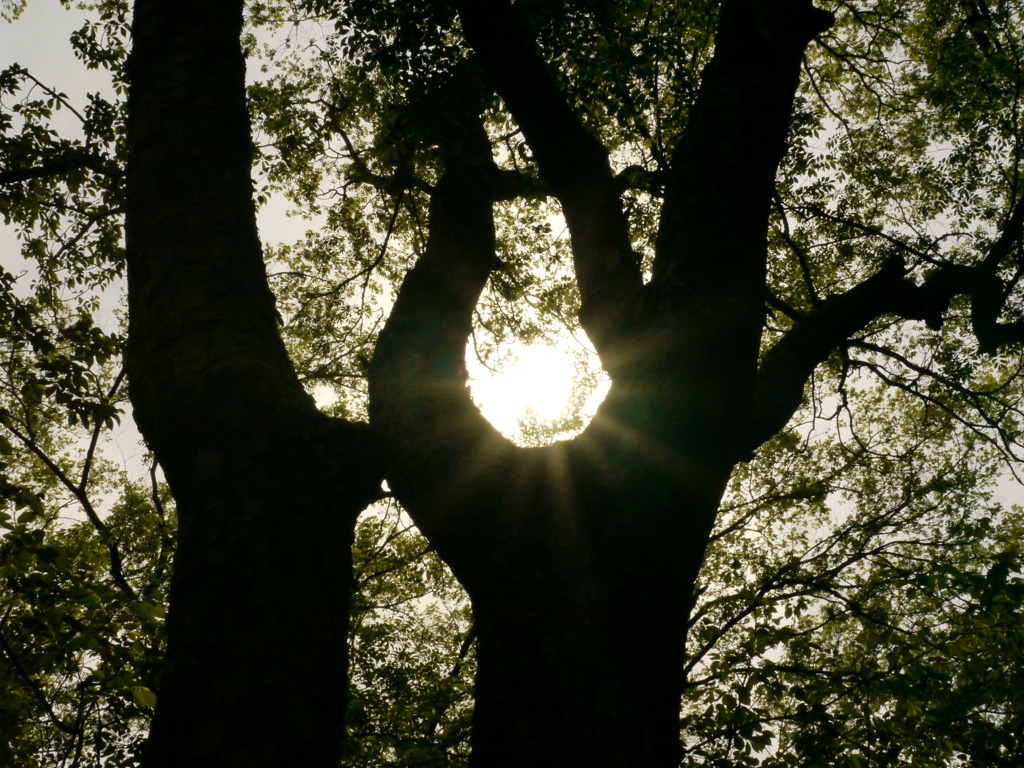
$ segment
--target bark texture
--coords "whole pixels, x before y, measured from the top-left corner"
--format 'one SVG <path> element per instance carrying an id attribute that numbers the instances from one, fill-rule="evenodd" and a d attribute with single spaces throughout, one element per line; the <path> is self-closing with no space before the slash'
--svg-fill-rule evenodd
<path id="1" fill-rule="evenodd" d="M 346 639 L 351 560 L 349 547 L 356 515 L 380 490 L 380 449 L 365 427 L 323 417 L 303 390 L 281 342 L 256 227 L 250 173 L 252 150 L 244 86 L 244 59 L 240 46 L 242 1 L 138 0 L 135 5 L 130 73 L 126 220 L 129 290 L 129 340 L 126 361 L 136 422 L 160 461 L 176 499 L 180 528 L 170 599 L 168 651 L 146 758 L 147 768 L 189 766 L 338 766 L 347 684 Z"/>
<path id="2" fill-rule="evenodd" d="M 464 386 L 464 355 L 473 309 L 495 257 L 491 201 L 498 197 L 489 144 L 477 117 L 467 114 L 442 148 L 446 171 L 433 194 L 427 251 L 406 279 L 378 346 L 371 374 L 371 424 L 396 441 L 398 455 L 388 480 L 395 493 L 467 588 L 478 620 L 478 671 L 471 765 L 479 768 L 511 766 L 674 767 L 679 763 L 679 712 L 687 624 L 696 579 L 719 502 L 733 466 L 761 443 L 758 353 L 764 319 L 766 229 L 776 167 L 781 158 L 804 46 L 831 21 L 806 0 L 725 2 L 714 55 L 669 174 L 653 281 L 644 286 L 606 152 L 574 115 L 505 0 L 456 2 L 467 38 L 531 146 L 543 177 L 562 205 L 571 234 L 582 305 L 580 318 L 613 381 L 610 393 L 586 431 L 570 441 L 539 449 L 518 448 L 502 438 L 480 414 Z M 774 416 L 800 403 L 773 398 Z"/>

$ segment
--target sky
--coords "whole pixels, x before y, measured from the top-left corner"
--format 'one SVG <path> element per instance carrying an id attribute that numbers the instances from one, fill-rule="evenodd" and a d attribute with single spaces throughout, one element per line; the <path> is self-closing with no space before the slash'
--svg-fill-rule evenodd
<path id="1" fill-rule="evenodd" d="M 55 0 L 30 0 L 22 16 L 12 23 L 0 22 L 0 48 L 3 52 L 0 64 L 18 63 L 27 68 L 42 81 L 57 87 L 78 102 L 85 93 L 106 90 L 107 77 L 101 72 L 87 70 L 75 59 L 68 41 L 70 34 L 80 26 L 84 13 L 77 9 L 67 10 Z"/>

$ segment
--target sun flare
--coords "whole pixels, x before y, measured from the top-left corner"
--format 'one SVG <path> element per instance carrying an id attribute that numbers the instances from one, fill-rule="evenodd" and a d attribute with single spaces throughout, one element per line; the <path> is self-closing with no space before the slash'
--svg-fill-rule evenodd
<path id="1" fill-rule="evenodd" d="M 519 431 L 520 423 L 531 415 L 540 423 L 552 423 L 568 413 L 573 406 L 576 386 L 581 386 L 578 368 L 579 355 L 566 346 L 530 345 L 519 348 L 498 370 L 491 371 L 468 354 L 469 383 L 474 401 L 479 405 L 484 416 L 498 429 L 506 435 L 514 438 Z M 599 385 L 583 405 L 584 418 L 592 414 L 604 395 L 607 385 Z"/>

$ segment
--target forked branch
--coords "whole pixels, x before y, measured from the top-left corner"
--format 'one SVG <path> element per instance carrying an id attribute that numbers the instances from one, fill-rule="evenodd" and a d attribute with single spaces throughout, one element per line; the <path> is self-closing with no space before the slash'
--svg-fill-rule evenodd
<path id="1" fill-rule="evenodd" d="M 825 360 L 831 352 L 882 315 L 894 315 L 903 319 L 923 321 L 932 329 L 940 329 L 951 301 L 958 296 L 969 296 L 971 300 L 971 324 L 981 352 L 993 355 L 1003 345 L 1024 342 L 1024 321 L 998 322 L 1007 298 L 1007 290 L 995 272 L 1011 255 L 1024 233 L 1024 203 L 1024 198 L 1014 206 L 1001 233 L 980 262 L 973 266 L 947 264 L 934 270 L 918 285 L 907 276 L 907 268 L 902 258 L 891 258 L 877 273 L 846 293 L 828 298 L 812 311 L 798 320 L 793 327 L 764 357 L 758 373 L 757 396 L 757 416 L 752 427 L 754 446 L 784 426 L 799 405 L 805 384 L 816 366 Z"/>
<path id="2" fill-rule="evenodd" d="M 601 355 L 624 340 L 625 327 L 634 311 L 642 283 L 639 261 L 632 248 L 619 194 L 621 188 L 612 172 L 606 148 L 583 126 L 520 24 L 509 0 L 457 0 L 456 4 L 467 39 L 520 128 L 534 154 L 543 177 L 561 203 L 571 235 L 575 267 L 582 300 L 580 320 Z"/>

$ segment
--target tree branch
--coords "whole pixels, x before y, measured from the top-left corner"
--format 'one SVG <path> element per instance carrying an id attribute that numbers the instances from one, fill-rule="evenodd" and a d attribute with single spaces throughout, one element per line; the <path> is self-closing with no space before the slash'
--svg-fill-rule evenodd
<path id="1" fill-rule="evenodd" d="M 901 257 L 891 258 L 875 275 L 843 294 L 829 298 L 802 319 L 765 355 L 758 374 L 756 444 L 782 427 L 799 406 L 804 384 L 818 364 L 824 361 L 830 352 L 881 315 L 892 314 L 907 320 L 923 320 L 932 329 L 941 329 L 944 314 L 953 298 L 960 295 L 970 295 L 972 328 L 981 352 L 992 355 L 1005 344 L 1024 342 L 1024 319 L 1006 323 L 997 322 L 1006 301 L 1006 289 L 995 271 L 1007 259 L 1024 232 L 1024 201 L 1023 197 L 1013 208 L 1001 233 L 980 263 L 974 266 L 948 264 L 934 269 L 919 286 L 906 277 L 907 269 Z"/>
<path id="2" fill-rule="evenodd" d="M 846 293 L 828 298 L 797 322 L 789 332 L 769 350 L 759 368 L 755 396 L 757 414 L 751 426 L 752 433 L 751 450 L 784 426 L 801 402 L 804 385 L 816 366 L 826 358 L 833 349 L 880 315 L 902 309 L 904 316 L 930 320 L 930 324 L 941 323 L 941 315 L 950 297 L 945 297 L 945 291 L 935 291 L 934 305 L 926 299 L 926 285 L 919 288 L 905 278 L 906 269 L 902 259 L 892 258 L 877 273 Z"/>
<path id="3" fill-rule="evenodd" d="M 651 282 L 646 287 L 648 325 L 654 329 L 674 326 L 686 330 L 675 335 L 684 343 L 671 353 L 679 370 L 706 389 L 708 402 L 722 399 L 714 393 L 728 392 L 731 402 L 707 422 L 736 416 L 752 394 L 765 319 L 765 295 L 768 227 L 777 167 L 786 150 L 786 142 L 804 49 L 813 37 L 831 24 L 832 15 L 814 8 L 810 0 L 727 0 L 722 6 L 713 57 L 704 70 L 701 85 L 684 131 L 677 142 L 668 173 Z M 747 427 L 738 422 L 719 432 L 739 436 Z"/>
<path id="4" fill-rule="evenodd" d="M 0 171 L 0 185 L 4 185 L 41 178 L 45 178 L 58 175 L 85 168 L 112 178 L 118 178 L 123 175 L 123 171 L 111 161 L 101 156 L 86 152 L 71 152 L 64 156 L 51 159 L 34 166 L 22 168 L 16 168 Z"/>
<path id="5" fill-rule="evenodd" d="M 88 122 L 84 116 L 69 102 L 66 95 L 51 88 L 34 76 L 28 70 L 19 67 L 16 73 L 22 77 L 33 82 L 49 96 L 58 101 L 84 125 Z"/>
<path id="6" fill-rule="evenodd" d="M 1019 244 L 1024 233 L 1024 195 L 1017 202 L 1010 214 L 1000 236 L 992 246 L 986 255 L 983 262 L 986 266 L 994 270 L 999 265 L 1008 257 L 1014 245 Z"/>
<path id="7" fill-rule="evenodd" d="M 816 304 L 820 301 L 812 276 L 806 252 L 803 247 L 796 242 L 791 233 L 785 209 L 780 198 L 776 195 L 774 199 L 776 207 L 781 223 L 781 233 L 785 241 L 797 258 L 809 297 L 812 304 Z"/>
<path id="8" fill-rule="evenodd" d="M 799 83 L 800 66 L 807 43 L 833 23 L 833 14 L 814 8 L 809 1 L 728 0 L 722 7 L 713 58 L 703 72 L 701 86 L 685 129 L 673 153 L 659 233 L 652 282 L 655 291 L 671 296 L 681 291 L 698 294 L 713 287 L 744 282 L 754 306 L 761 304 L 766 246 L 764 240 L 777 166 L 785 152 L 794 95 Z"/>
<path id="9" fill-rule="evenodd" d="M 452 119 L 453 128 L 441 150 L 446 168 L 431 197 L 428 240 L 424 254 L 406 277 L 386 325 L 379 337 L 369 377 L 371 424 L 385 435 L 400 436 L 405 455 L 396 458 L 394 473 L 387 478 L 397 497 L 416 513 L 417 525 L 436 544 L 454 527 L 442 525 L 445 515 L 467 489 L 474 457 L 483 443 L 509 443 L 482 416 L 466 388 L 465 348 L 472 329 L 473 312 L 492 268 L 497 264 L 492 206 L 495 171 L 489 140 L 477 115 L 465 115 Z M 430 504 L 408 504 L 422 493 L 431 495 L 435 483 L 447 483 L 445 509 L 432 509 Z M 428 487 L 415 488 L 416 478 L 429 478 Z"/>
<path id="10" fill-rule="evenodd" d="M 110 560 L 109 573 L 120 590 L 131 599 L 137 599 L 137 594 L 125 577 L 122 567 L 122 559 L 115 540 L 93 506 L 84 487 L 77 484 L 64 471 L 36 442 L 29 434 L 23 434 L 20 430 L 8 425 L 8 430 L 29 450 L 36 455 L 65 488 L 69 490 L 79 503 L 103 544 L 107 548 Z M 88 480 L 88 472 L 83 472 L 84 479 Z"/>
<path id="11" fill-rule="evenodd" d="M 78 487 L 83 494 L 87 492 L 89 478 L 97 445 L 104 422 L 99 419 L 95 419 L 83 466 L 80 482 Z M 109 404 L 113 399 L 124 380 L 125 371 L 123 365 L 116 375 L 104 399 Z"/>
<path id="12" fill-rule="evenodd" d="M 927 263 L 936 263 L 935 259 L 926 253 L 891 235 L 879 228 L 834 215 L 816 205 L 803 205 L 800 209 L 808 212 L 819 218 L 838 224 L 844 225 L 868 235 L 881 238 L 903 251 Z"/>
<path id="13" fill-rule="evenodd" d="M 583 125 L 571 109 L 554 78 L 527 37 L 508 0 L 457 0 L 456 5 L 468 40 L 530 145 L 544 178 L 560 202 L 571 234 L 575 268 L 581 295 L 580 320 L 602 358 L 624 341 L 626 326 L 634 313 L 643 282 L 639 262 L 629 239 L 628 224 L 619 199 L 620 187 L 611 171 L 607 150 Z"/>

